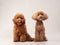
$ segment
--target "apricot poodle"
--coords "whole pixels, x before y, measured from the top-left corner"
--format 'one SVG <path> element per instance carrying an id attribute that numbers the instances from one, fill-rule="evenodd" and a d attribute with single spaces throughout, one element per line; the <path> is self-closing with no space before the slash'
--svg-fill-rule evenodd
<path id="1" fill-rule="evenodd" d="M 32 39 L 31 36 L 27 33 L 27 29 L 26 28 L 24 15 L 22 13 L 18 13 L 14 16 L 13 20 L 14 24 L 14 30 L 13 28 L 14 36 L 14 40 L 12 41 L 16 42 L 21 41 L 19 42 L 29 41 L 33 41 L 33 37 Z"/>
<path id="2" fill-rule="evenodd" d="M 42 11 L 37 11 L 37 12 L 33 14 L 32 19 L 36 20 L 35 31 L 35 37 L 34 41 L 47 41 L 45 34 L 45 28 L 43 22 L 44 20 L 48 19 L 48 18 L 47 14 Z"/>

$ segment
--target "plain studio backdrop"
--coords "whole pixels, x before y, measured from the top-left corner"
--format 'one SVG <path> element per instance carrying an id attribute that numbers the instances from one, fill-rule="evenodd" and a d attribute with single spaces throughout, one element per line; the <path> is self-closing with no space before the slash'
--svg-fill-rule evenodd
<path id="1" fill-rule="evenodd" d="M 7 42 L 13 42 L 13 21 L 12 20 L 16 13 L 23 13 L 25 17 L 26 21 L 26 25 L 28 33 L 32 36 L 30 37 L 34 37 L 35 33 L 35 26 L 36 20 L 35 22 L 32 18 L 33 13 L 34 13 L 39 10 L 43 10 L 46 14 L 47 13 L 49 18 L 47 20 L 43 21 L 44 23 L 45 28 L 46 36 L 48 40 L 48 42 L 51 41 L 55 41 L 60 42 L 60 0 L 0 0 L 0 42 L 4 42 L 0 44 L 6 44 L 4 43 L 5 41 L 7 45 Z M 59 43 L 56 44 L 58 45 L 60 44 L 60 43 Z M 52 43 L 53 44 L 57 45 L 55 44 L 55 43 Z M 47 43 L 50 44 L 51 44 L 51 43 Z M 29 44 L 29 43 L 28 42 L 28 44 Z"/>

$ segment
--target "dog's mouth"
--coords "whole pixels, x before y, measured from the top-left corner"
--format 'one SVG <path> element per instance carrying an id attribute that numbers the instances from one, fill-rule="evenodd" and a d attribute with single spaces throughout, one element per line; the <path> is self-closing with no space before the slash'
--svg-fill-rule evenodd
<path id="1" fill-rule="evenodd" d="M 17 21 L 17 25 L 20 25 L 18 26 L 22 25 L 23 22 L 21 21 Z"/>

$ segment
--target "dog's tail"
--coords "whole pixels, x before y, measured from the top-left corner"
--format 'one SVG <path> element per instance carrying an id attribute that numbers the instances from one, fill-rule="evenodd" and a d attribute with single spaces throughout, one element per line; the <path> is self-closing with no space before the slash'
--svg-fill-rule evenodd
<path id="1" fill-rule="evenodd" d="M 34 41 L 34 37 L 33 39 L 28 33 L 27 35 L 27 41 Z"/>

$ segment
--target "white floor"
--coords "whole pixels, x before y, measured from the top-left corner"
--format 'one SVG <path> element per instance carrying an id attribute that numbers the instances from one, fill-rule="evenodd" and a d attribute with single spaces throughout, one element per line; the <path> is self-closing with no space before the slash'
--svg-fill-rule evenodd
<path id="1" fill-rule="evenodd" d="M 53 33 L 47 35 L 48 41 L 46 42 L 13 42 L 11 38 L 7 39 L 9 38 L 6 39 L 2 38 L 0 40 L 0 45 L 60 45 L 60 33 L 57 33 L 53 34 L 55 33 L 51 34 Z"/>
<path id="2" fill-rule="evenodd" d="M 10 40 L 10 42 L 6 40 L 7 41 L 4 41 L 0 42 L 0 45 L 60 45 L 60 41 L 53 41 L 41 42 L 11 42 Z"/>

